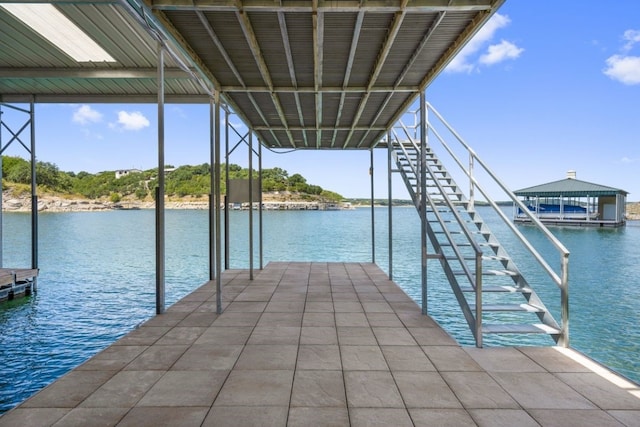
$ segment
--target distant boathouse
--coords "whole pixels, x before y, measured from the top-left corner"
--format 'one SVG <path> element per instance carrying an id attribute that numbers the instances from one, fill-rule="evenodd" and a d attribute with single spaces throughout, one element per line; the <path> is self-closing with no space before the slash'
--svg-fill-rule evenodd
<path id="1" fill-rule="evenodd" d="M 569 171 L 565 179 L 514 191 L 532 214 L 545 224 L 605 227 L 617 227 L 625 225 L 626 211 L 626 197 L 629 192 L 619 189 L 583 181 L 576 179 L 576 171 Z M 514 221 L 522 223 L 531 222 L 530 217 L 519 207 L 514 205 Z"/>

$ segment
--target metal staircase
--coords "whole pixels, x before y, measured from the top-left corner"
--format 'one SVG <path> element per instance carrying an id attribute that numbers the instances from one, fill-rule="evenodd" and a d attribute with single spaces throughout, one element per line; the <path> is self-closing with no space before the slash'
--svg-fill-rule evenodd
<path id="1" fill-rule="evenodd" d="M 451 147 L 426 120 L 421 134 L 437 140 L 470 181 L 469 197 L 465 194 L 428 143 L 420 144 L 418 119 L 410 129 L 401 122 L 392 131 L 390 141 L 393 158 L 420 215 L 423 222 L 423 229 L 435 253 L 422 255 L 428 259 L 438 259 L 476 341 L 477 346 L 481 348 L 484 334 L 549 334 L 559 345 L 568 346 L 568 250 L 538 221 L 533 221 L 552 242 L 561 254 L 561 273 L 557 274 L 507 217 L 477 181 L 473 169 L 479 165 L 500 185 L 517 205 L 521 204 L 515 195 L 503 185 L 470 148 L 431 106 L 425 103 L 425 107 L 441 121 L 469 155 L 469 161 L 466 165 L 461 162 Z M 474 196 L 476 189 L 480 192 L 539 264 L 561 290 L 562 323 L 558 324 L 518 267 L 475 208 Z"/>

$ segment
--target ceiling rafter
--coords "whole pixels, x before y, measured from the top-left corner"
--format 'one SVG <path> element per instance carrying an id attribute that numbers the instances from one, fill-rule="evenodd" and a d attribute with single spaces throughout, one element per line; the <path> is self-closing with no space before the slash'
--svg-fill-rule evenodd
<path id="1" fill-rule="evenodd" d="M 360 10 L 357 16 L 352 38 L 349 55 L 345 71 L 338 110 L 336 114 L 336 127 L 340 124 L 343 109 L 346 96 L 345 90 L 348 86 L 348 83 L 350 78 L 353 65 L 364 18 L 364 10 Z M 334 130 L 331 143 L 331 147 L 335 147 L 335 140 L 337 136 L 337 130 Z"/>
<path id="2" fill-rule="evenodd" d="M 249 18 L 246 11 L 243 10 L 241 0 L 237 0 L 237 4 L 238 8 L 235 12 L 246 40 L 248 43 L 257 66 L 266 85 L 269 88 L 272 101 L 281 122 L 284 127 L 288 126 L 285 114 L 279 99 L 273 88 L 273 84 L 269 70 L 265 61 L 258 41 Z M 290 131 L 285 131 L 292 146 L 296 146 L 294 138 Z"/>
<path id="3" fill-rule="evenodd" d="M 413 66 L 436 29 L 439 27 L 447 12 L 444 11 L 439 13 L 435 20 L 426 32 L 417 48 L 412 55 L 403 68 L 403 70 L 394 83 L 394 91 L 387 94 L 387 95 L 373 121 L 376 122 L 390 101 L 392 97 L 393 92 L 395 92 L 402 82 L 409 71 Z M 363 136 L 356 146 L 361 147 L 369 133 L 368 130 Z M 378 135 L 374 138 L 377 142 L 381 139 L 384 133 Z"/>
<path id="4" fill-rule="evenodd" d="M 371 92 L 370 91 L 377 79 L 386 61 L 386 59 L 394 43 L 403 20 L 406 14 L 406 5 L 409 0 L 403 0 L 401 11 L 394 14 L 394 19 L 381 50 L 378 55 L 372 74 L 370 77 L 367 89 L 361 100 L 352 124 L 355 127 L 358 123 L 365 108 Z M 354 132 L 350 131 L 345 141 L 343 149 L 347 147 Z"/>
<path id="5" fill-rule="evenodd" d="M 316 147 L 320 148 L 321 144 L 322 132 L 321 128 L 323 119 L 322 106 L 323 102 L 322 87 L 322 75 L 324 60 L 324 13 L 317 10 L 317 6 L 318 0 L 313 0 L 312 3 L 313 10 L 312 14 L 313 24 L 313 38 L 314 60 L 314 86 L 316 91 L 315 95 L 316 129 Z"/>
<path id="6" fill-rule="evenodd" d="M 81 79 L 157 79 L 157 68 L 82 68 L 67 68 L 63 69 L 51 68 L 0 68 L 0 78 L 7 79 L 49 79 L 53 78 L 70 79 L 74 78 Z M 165 78 L 176 79 L 192 79 L 191 75 L 180 68 L 164 68 Z"/>
<path id="7" fill-rule="evenodd" d="M 292 87 L 299 121 L 303 129 L 302 133 L 303 137 L 304 145 L 308 147 L 307 131 L 305 128 L 305 124 L 304 115 L 302 110 L 298 88 L 298 84 L 295 72 L 290 42 L 288 34 L 288 30 L 286 22 L 286 18 L 284 12 L 278 11 L 277 15 L 280 27 L 280 30 L 286 57 L 290 78 L 292 83 Z M 276 88 L 277 93 L 281 91 Z"/>

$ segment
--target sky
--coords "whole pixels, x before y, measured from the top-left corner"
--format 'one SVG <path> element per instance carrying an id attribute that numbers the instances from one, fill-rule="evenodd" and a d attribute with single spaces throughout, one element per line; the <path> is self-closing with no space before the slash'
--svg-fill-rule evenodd
<path id="1" fill-rule="evenodd" d="M 566 178 L 567 170 L 576 170 L 577 179 L 626 190 L 630 201 L 640 201 L 640 2 L 636 0 L 616 0 L 607 2 L 542 0 L 536 1 L 508 0 L 494 16 L 426 90 L 427 99 L 447 120 L 508 188 L 514 190 Z M 77 104 L 36 104 L 36 159 L 56 164 L 60 170 L 94 172 L 122 169 L 149 169 L 157 166 L 157 107 L 153 105 Z M 370 197 L 370 151 L 306 151 L 278 154 L 263 149 L 263 168 L 281 167 L 291 174 L 301 173 L 310 183 L 349 197 Z M 180 105 L 168 104 L 165 115 L 165 163 L 174 166 L 209 163 L 209 105 Z M 374 190 L 376 198 L 387 198 L 386 150 L 374 150 Z M 393 198 L 409 198 L 400 177 L 394 174 L 392 188 Z M 241 146 L 231 155 L 230 162 L 244 166 L 248 164 L 247 150 Z M 29 156 L 19 144 L 13 144 L 4 154 Z M 491 184 L 487 190 L 496 200 L 506 199 Z M 5 121 L 12 114 L 5 109 Z"/>

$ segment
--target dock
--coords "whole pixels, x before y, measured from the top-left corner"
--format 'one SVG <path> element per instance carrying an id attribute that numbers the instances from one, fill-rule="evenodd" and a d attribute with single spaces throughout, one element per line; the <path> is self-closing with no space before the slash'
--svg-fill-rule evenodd
<path id="1" fill-rule="evenodd" d="M 38 274 L 38 269 L 0 268 L 0 302 L 31 294 L 35 289 L 34 280 Z"/>
<path id="2" fill-rule="evenodd" d="M 427 315 L 374 263 L 270 263 L 249 281 L 249 270 L 227 270 L 222 274 L 224 313 L 215 315 L 215 282 L 209 282 L 136 329 L 1 417 L 0 426 L 255 426 L 432 426 L 439 425 L 477 426 L 638 426 L 640 421 L 640 386 L 618 375 L 576 351 L 558 347 L 531 347 L 463 348 Z"/>

